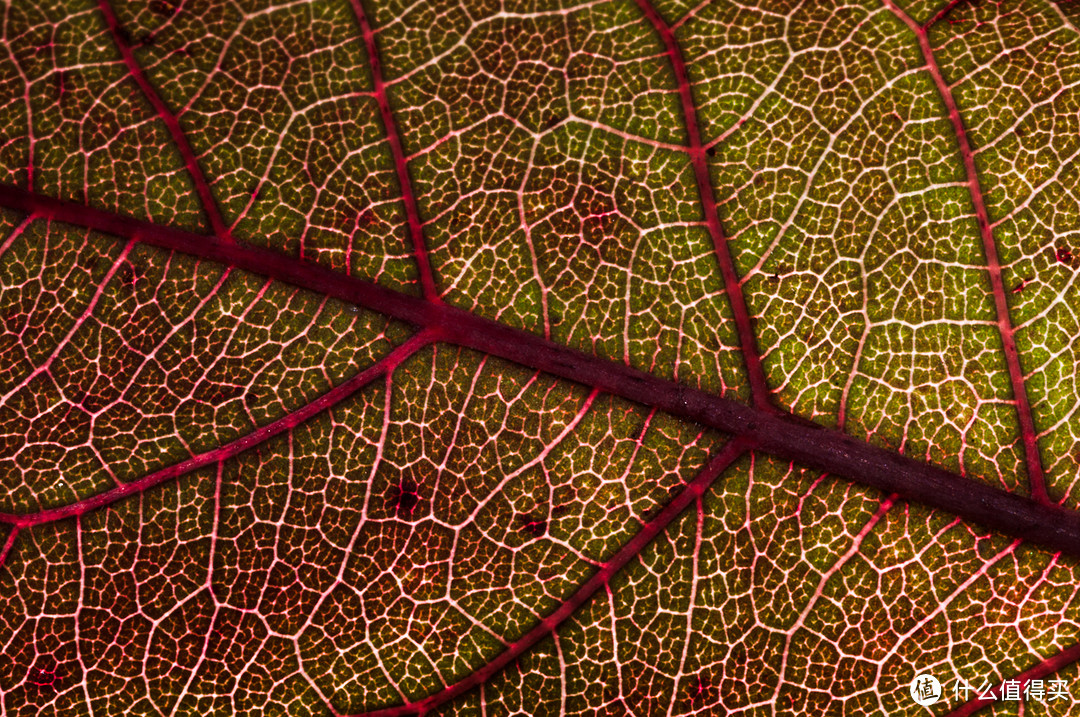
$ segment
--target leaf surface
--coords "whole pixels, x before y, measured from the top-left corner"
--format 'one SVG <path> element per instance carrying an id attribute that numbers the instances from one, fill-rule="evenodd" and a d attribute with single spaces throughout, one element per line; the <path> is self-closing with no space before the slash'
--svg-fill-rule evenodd
<path id="1" fill-rule="evenodd" d="M 1060 678 L 1069 688 L 1055 699 L 993 702 L 995 714 L 1068 714 L 1077 670 L 1077 287 L 1077 10 L 1068 2 L 689 3 L 670 0 L 266 3 L 66 1 L 5 6 L 0 57 L 0 627 L 0 698 L 4 714 L 852 714 L 967 714 L 991 705 L 953 687 Z M 930 709 L 914 703 L 908 686 L 921 671 L 936 675 L 947 691 Z"/>

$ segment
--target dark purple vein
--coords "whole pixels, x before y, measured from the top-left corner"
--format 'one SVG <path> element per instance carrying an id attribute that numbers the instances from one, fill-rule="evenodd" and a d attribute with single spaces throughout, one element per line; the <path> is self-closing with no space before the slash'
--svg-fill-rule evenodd
<path id="1" fill-rule="evenodd" d="M 452 685 L 421 700 L 393 707 L 366 712 L 355 717 L 402 717 L 406 715 L 423 715 L 444 703 L 486 682 L 559 627 L 622 569 L 635 558 L 691 504 L 699 499 L 719 476 L 747 450 L 752 449 L 752 442 L 737 437 L 721 449 L 698 474 L 626 543 L 568 598 L 533 628 L 492 660 Z"/>
<path id="2" fill-rule="evenodd" d="M 126 218 L 95 208 L 33 194 L 19 188 L 0 186 L 0 206 L 138 241 L 172 251 L 181 252 L 268 277 L 348 302 L 430 330 L 435 341 L 447 341 L 579 383 L 717 430 L 751 439 L 759 450 L 878 489 L 927 506 L 947 511 L 968 521 L 1057 552 L 1080 558 L 1080 513 L 995 488 L 977 480 L 955 474 L 790 415 L 749 406 L 643 372 L 618 362 L 581 352 L 451 306 L 407 295 L 301 260 L 266 250 Z"/>
<path id="3" fill-rule="evenodd" d="M 937 63 L 925 28 L 917 23 L 890 0 L 882 0 L 883 4 L 915 34 L 928 70 L 945 105 L 957 139 L 966 174 L 969 192 L 973 205 L 985 255 L 995 304 L 998 328 L 1002 341 L 1023 443 L 1030 494 L 1037 502 L 1049 504 L 1050 500 L 1045 485 L 1044 472 L 1038 447 L 1036 430 L 1015 340 L 999 258 L 975 164 L 974 155 L 958 107 Z"/>
<path id="4" fill-rule="evenodd" d="M 660 36 L 675 76 L 687 136 L 688 150 L 707 228 L 712 240 L 729 303 L 731 307 L 743 357 L 747 369 L 753 403 L 759 409 L 767 411 L 774 410 L 756 341 L 737 272 L 727 244 L 727 239 L 720 221 L 716 203 L 716 196 L 708 167 L 706 151 L 702 144 L 697 112 L 688 71 L 680 47 L 673 31 L 649 0 L 636 0 L 638 6 Z"/>
<path id="5" fill-rule="evenodd" d="M 232 241 L 231 234 L 222 216 L 205 177 L 198 163 L 195 153 L 181 127 L 178 120 L 165 104 L 147 78 L 134 56 L 126 33 L 121 29 L 118 19 L 108 0 L 98 0 L 98 6 L 104 17 L 113 41 L 119 51 L 130 74 L 167 129 L 186 166 L 214 234 L 223 239 Z"/>
<path id="6" fill-rule="evenodd" d="M 361 29 L 372 74 L 374 95 L 378 105 L 384 132 L 390 146 L 402 197 L 411 241 L 424 295 L 428 299 L 435 302 L 440 301 L 429 259 L 417 203 L 399 133 L 391 109 L 382 71 L 375 34 L 360 0 L 351 0 L 352 9 Z"/>
<path id="7" fill-rule="evenodd" d="M 1021 695 L 1025 687 L 1031 680 L 1043 679 L 1080 660 L 1080 643 L 1059 652 L 1027 670 L 1009 679 L 1018 681 L 1020 685 Z M 996 700 L 985 700 L 976 698 L 969 701 L 960 707 L 948 713 L 945 717 L 967 717 L 989 706 L 996 704 Z M 1000 695 L 1003 684 L 1002 681 L 991 688 L 995 694 Z M 974 689 L 980 689 L 982 685 L 976 685 Z"/>
<path id="8" fill-rule="evenodd" d="M 314 416 L 333 407 L 354 394 L 377 378 L 393 370 L 399 364 L 424 346 L 432 342 L 436 332 L 426 331 L 414 336 L 373 365 L 296 410 L 231 442 L 149 474 L 139 479 L 68 505 L 43 510 L 29 514 L 0 513 L 0 522 L 14 526 L 8 543 L 20 529 L 77 516 L 108 505 L 203 467 L 231 458 L 299 425 Z M 9 544 L 5 549 L 4 554 L 11 548 Z"/>

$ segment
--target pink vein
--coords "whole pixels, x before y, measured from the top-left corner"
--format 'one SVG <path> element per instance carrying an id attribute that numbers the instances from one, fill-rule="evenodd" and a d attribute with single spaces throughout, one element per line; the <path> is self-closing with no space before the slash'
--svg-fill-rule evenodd
<path id="1" fill-rule="evenodd" d="M 957 139 L 987 263 L 997 317 L 997 324 L 1004 348 L 1024 449 L 1030 494 L 1037 502 L 1050 504 L 1045 484 L 1044 473 L 1037 443 L 1037 435 L 1019 357 L 1009 311 L 1000 262 L 975 164 L 975 158 L 958 107 L 935 59 L 926 28 L 917 23 L 890 0 L 882 0 L 883 4 L 915 34 L 926 63 L 927 68 L 945 105 Z"/>
<path id="2" fill-rule="evenodd" d="M 389 143 L 400 187 L 410 235 L 424 296 L 433 301 L 440 301 L 429 260 L 417 203 L 408 170 L 408 165 L 390 105 L 374 32 L 360 0 L 351 0 L 353 11 L 360 26 L 369 59 L 373 79 L 374 93 L 379 109 L 385 135 Z"/>
<path id="3" fill-rule="evenodd" d="M 949 512 L 971 522 L 1056 552 L 1080 557 L 1080 513 L 1055 504 L 1048 504 L 974 480 L 791 415 L 753 407 L 629 367 L 622 362 L 588 354 L 443 303 L 435 303 L 273 251 L 151 223 L 80 204 L 29 192 L 19 187 L 0 185 L 0 206 L 192 256 L 267 277 L 360 306 L 398 320 L 437 332 L 435 338 L 606 392 L 725 433 L 753 438 L 759 451 L 782 457 L 810 468 L 845 477 L 888 494 L 897 493 L 904 499 Z"/>
<path id="4" fill-rule="evenodd" d="M 236 440 L 145 476 L 139 479 L 68 505 L 43 510 L 30 514 L 0 513 L 0 522 L 14 526 L 15 530 L 74 517 L 113 503 L 205 466 L 228 459 L 295 427 L 321 412 L 338 404 L 380 376 L 390 372 L 403 361 L 436 338 L 438 331 L 424 330 L 398 347 L 374 365 L 350 378 L 304 406 Z"/>
<path id="5" fill-rule="evenodd" d="M 108 0 L 98 0 L 98 6 L 104 17 L 114 43 L 118 49 L 129 72 L 167 129 L 180 154 L 191 177 L 207 218 L 215 235 L 227 241 L 232 241 L 231 234 L 214 199 L 206 179 L 199 165 L 194 152 L 176 117 L 165 104 L 147 78 L 135 58 L 130 46 L 120 30 L 119 21 Z"/>
<path id="6" fill-rule="evenodd" d="M 928 30 L 945 17 L 957 6 L 968 0 L 950 0 L 946 5 L 922 26 L 924 30 Z"/>
<path id="7" fill-rule="evenodd" d="M 1010 679 L 1019 681 L 1021 693 L 1028 682 L 1054 674 L 1066 667 L 1080 660 L 1080 643 L 1058 653 Z M 995 704 L 995 700 L 985 700 L 976 698 L 948 713 L 945 717 L 966 717 L 975 713 L 984 708 Z M 1004 682 L 994 685 L 991 689 L 999 694 Z"/>
<path id="8" fill-rule="evenodd" d="M 20 530 L 19 528 L 13 526 L 10 531 L 0 553 L 0 567 L 4 564 L 14 544 Z"/>
<path id="9" fill-rule="evenodd" d="M 822 572 L 817 587 L 794 623 L 787 631 L 782 652 L 780 673 L 772 698 L 775 703 L 779 698 L 780 692 L 785 684 L 785 677 L 791 655 L 791 645 L 795 636 L 803 627 L 807 618 L 824 593 L 829 582 L 838 571 L 842 570 L 849 560 L 859 552 L 863 542 L 892 507 L 898 498 L 897 494 L 892 494 L 883 500 L 876 511 L 866 522 L 853 540 L 847 551 L 826 570 Z"/>
<path id="10" fill-rule="evenodd" d="M 752 400 L 759 409 L 769 411 L 774 410 L 769 398 L 770 394 L 739 280 L 719 217 L 716 204 L 716 196 L 708 168 L 706 151 L 703 145 L 688 71 L 680 47 L 673 31 L 649 0 L 636 0 L 638 6 L 660 37 L 664 45 L 676 79 L 687 136 L 689 156 L 691 161 L 708 231 L 711 236 L 729 302 L 733 312 L 737 332 L 748 373 Z"/>
<path id="11" fill-rule="evenodd" d="M 737 437 L 719 451 L 700 472 L 611 558 L 602 564 L 595 573 L 554 611 L 495 658 L 456 683 L 421 700 L 393 707 L 361 713 L 358 717 L 400 717 L 405 715 L 424 714 L 450 700 L 482 684 L 516 660 L 537 643 L 551 634 L 604 586 L 624 567 L 636 557 L 690 505 L 701 497 L 720 474 L 752 446 L 751 442 Z"/>

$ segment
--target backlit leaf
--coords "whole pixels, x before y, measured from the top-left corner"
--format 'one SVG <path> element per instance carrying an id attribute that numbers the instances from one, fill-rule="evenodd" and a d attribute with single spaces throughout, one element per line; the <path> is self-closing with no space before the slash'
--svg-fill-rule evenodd
<path id="1" fill-rule="evenodd" d="M 502 0 L 247 2 L 208 0 L 11 0 L 0 24 L 0 713 L 7 715 L 656 715 L 1071 714 L 1080 698 L 1080 435 L 1078 367 L 1080 236 L 1080 9 L 1070 0 L 891 0 L 739 3 L 726 0 Z M 920 707 L 910 689 L 921 672 L 941 681 L 942 699 Z M 1047 685 L 1043 698 L 1006 699 L 1005 680 Z"/>

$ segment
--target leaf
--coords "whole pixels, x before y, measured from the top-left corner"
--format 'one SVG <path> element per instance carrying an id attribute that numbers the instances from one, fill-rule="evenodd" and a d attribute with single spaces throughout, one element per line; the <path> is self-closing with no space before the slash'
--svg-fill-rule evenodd
<path id="1" fill-rule="evenodd" d="M 209 0 L 63 2 L 7 5 L 0 62 L 0 630 L 3 713 L 34 714 L 970 714 L 988 706 L 1003 714 L 1069 714 L 1078 688 L 1077 335 L 1077 8 L 1070 2 L 689 3 L 676 1 L 225 4 Z M 934 674 L 945 694 L 922 708 L 909 692 L 918 673 Z M 1005 687 L 1064 683 L 1019 707 Z"/>

